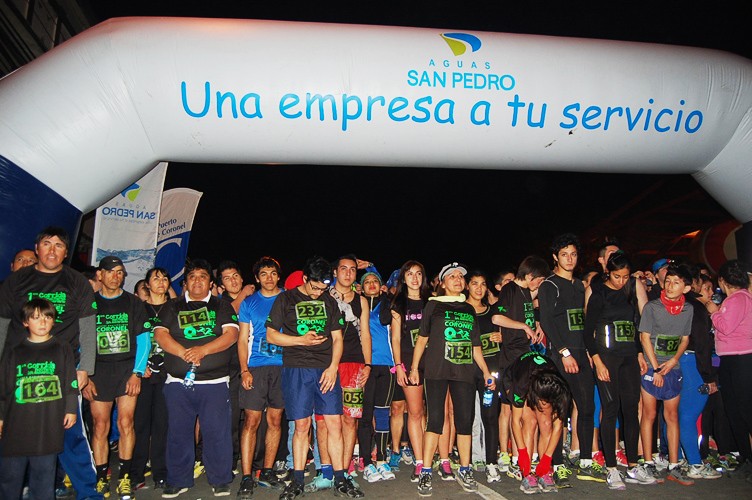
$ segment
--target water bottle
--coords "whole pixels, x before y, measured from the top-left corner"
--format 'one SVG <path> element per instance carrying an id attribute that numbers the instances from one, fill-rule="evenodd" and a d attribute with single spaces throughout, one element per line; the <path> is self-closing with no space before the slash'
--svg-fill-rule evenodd
<path id="1" fill-rule="evenodd" d="M 191 363 L 190 367 L 185 376 L 183 382 L 184 387 L 189 388 L 193 388 L 194 383 L 195 381 L 197 366 L 195 363 Z"/>
<path id="2" fill-rule="evenodd" d="M 486 387 L 483 396 L 482 403 L 483 407 L 489 408 L 491 406 L 493 398 L 493 392 L 490 388 L 490 386 L 493 382 L 493 378 L 489 378 L 486 382 Z"/>

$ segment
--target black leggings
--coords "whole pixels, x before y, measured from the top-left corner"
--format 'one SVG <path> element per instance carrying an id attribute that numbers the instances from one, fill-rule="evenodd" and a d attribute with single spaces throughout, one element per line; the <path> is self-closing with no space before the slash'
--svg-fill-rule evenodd
<path id="1" fill-rule="evenodd" d="M 623 357 L 601 353 L 600 358 L 609 370 L 610 382 L 597 381 L 602 407 L 602 418 L 600 428 L 601 437 L 606 467 L 616 467 L 616 446 L 615 439 L 617 414 L 621 408 L 623 416 L 622 434 L 624 439 L 626 455 L 629 463 L 637 463 L 638 458 L 637 449 L 640 430 L 638 415 L 641 385 L 640 367 L 636 356 Z"/>
<path id="2" fill-rule="evenodd" d="M 592 458 L 592 445 L 594 430 L 594 389 L 595 381 L 586 350 L 571 349 L 571 355 L 578 364 L 579 372 L 574 374 L 565 372 L 559 354 L 553 354 L 554 362 L 562 375 L 569 385 L 574 401 L 577 405 L 578 415 L 576 430 L 580 445 L 580 458 L 588 459 Z"/>
<path id="3" fill-rule="evenodd" d="M 396 379 L 389 366 L 372 366 L 371 371 L 364 388 L 363 399 L 363 411 L 357 430 L 360 453 L 365 465 L 370 465 L 374 436 L 376 440 L 377 454 L 377 461 L 386 461 L 386 453 L 391 442 L 390 431 L 390 407 L 393 398 Z"/>
<path id="4" fill-rule="evenodd" d="M 475 388 L 473 383 L 468 382 L 426 379 L 424 385 L 426 405 L 427 424 L 426 431 L 442 435 L 444 422 L 447 389 L 451 395 L 454 411 L 454 421 L 457 435 L 472 435 L 472 423 L 474 418 L 475 398 Z"/>
<path id="5" fill-rule="evenodd" d="M 737 450 L 742 458 L 747 461 L 752 460 L 752 451 L 749 438 L 752 431 L 752 354 L 721 356 L 719 371 L 719 382 L 721 386 L 720 391 L 732 432 L 737 446 Z"/>
<path id="6" fill-rule="evenodd" d="M 498 423 L 500 406 L 498 395 L 498 389 L 494 391 L 492 401 L 490 407 L 485 407 L 482 403 L 484 394 L 486 387 L 486 381 L 481 377 L 476 377 L 476 389 L 480 398 L 481 403 L 480 408 L 480 416 L 484 431 L 486 458 L 486 463 L 496 463 L 499 444 L 499 427 Z"/>

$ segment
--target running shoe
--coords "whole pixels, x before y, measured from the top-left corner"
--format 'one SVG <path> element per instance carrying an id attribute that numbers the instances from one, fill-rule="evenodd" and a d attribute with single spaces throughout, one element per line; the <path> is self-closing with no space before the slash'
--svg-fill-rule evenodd
<path id="1" fill-rule="evenodd" d="M 304 487 L 304 492 L 307 493 L 313 493 L 313 492 L 331 489 L 333 485 L 333 479 L 328 479 L 324 478 L 323 474 L 319 472 L 314 478 L 313 480 L 308 483 Z M 293 480 L 290 484 L 294 483 Z"/>
<path id="2" fill-rule="evenodd" d="M 408 465 L 414 464 L 415 458 L 412 449 L 406 446 L 401 447 L 400 455 L 401 461 Z"/>
<path id="3" fill-rule="evenodd" d="M 694 480 L 686 475 L 678 465 L 672 469 L 669 470 L 666 477 L 669 481 L 673 481 L 685 486 L 690 486 L 694 484 Z"/>
<path id="4" fill-rule="evenodd" d="M 167 485 L 166 486 L 166 481 L 163 479 L 159 479 L 161 480 L 155 480 L 155 484 L 154 489 L 165 489 Z"/>
<path id="5" fill-rule="evenodd" d="M 686 475 L 690 478 L 697 479 L 716 479 L 720 478 L 724 475 L 720 472 L 719 472 L 708 463 L 702 464 L 696 464 L 690 465 Z"/>
<path id="6" fill-rule="evenodd" d="M 508 466 L 507 473 L 506 471 L 507 476 L 513 479 L 520 481 L 523 479 L 522 473 L 520 469 L 518 464 L 512 463 Z"/>
<path id="7" fill-rule="evenodd" d="M 441 479 L 445 481 L 451 481 L 455 480 L 455 475 L 452 470 L 450 462 L 446 460 L 441 460 L 438 470 L 438 474 Z"/>
<path id="8" fill-rule="evenodd" d="M 633 467 L 628 469 L 626 473 L 625 482 L 635 484 L 650 485 L 657 484 L 655 479 L 652 474 L 649 473 L 644 466 L 637 465 Z"/>
<path id="9" fill-rule="evenodd" d="M 563 464 L 559 464 L 561 465 L 555 466 L 553 476 L 557 488 L 560 489 L 571 488 L 572 485 L 569 479 L 573 472 L 570 468 Z"/>
<path id="10" fill-rule="evenodd" d="M 625 490 L 626 486 L 623 480 L 623 477 L 621 473 L 617 468 L 613 468 L 608 470 L 607 480 L 608 488 L 614 490 Z"/>
<path id="11" fill-rule="evenodd" d="M 280 495 L 278 500 L 293 500 L 304 495 L 307 490 L 308 485 L 304 486 L 300 484 L 293 480 L 288 484 Z"/>
<path id="12" fill-rule="evenodd" d="M 362 473 L 364 478 L 367 482 L 371 483 L 379 481 L 383 479 L 381 475 L 374 464 L 370 464 L 365 467 Z"/>
<path id="13" fill-rule="evenodd" d="M 665 477 L 662 471 L 658 471 L 654 463 L 645 463 L 643 466 L 648 474 L 652 476 L 658 484 L 663 484 L 665 481 Z"/>
<path id="14" fill-rule="evenodd" d="M 726 455 L 721 455 L 717 458 L 722 467 L 728 471 L 734 471 L 739 464 L 735 457 L 731 453 Z"/>
<path id="15" fill-rule="evenodd" d="M 194 465 L 194 469 L 193 473 L 194 479 L 198 479 L 205 471 L 205 467 L 202 463 L 201 461 L 195 461 Z"/>
<path id="16" fill-rule="evenodd" d="M 657 470 L 660 471 L 667 469 L 669 465 L 669 461 L 665 456 L 658 453 L 653 453 L 653 461 L 655 465 Z"/>
<path id="17" fill-rule="evenodd" d="M 217 485 L 212 485 L 212 489 L 214 497 L 228 496 L 231 494 L 230 485 L 228 484 L 221 484 Z"/>
<path id="18" fill-rule="evenodd" d="M 140 481 L 132 485 L 132 489 L 134 492 L 143 489 L 148 489 L 148 486 L 145 481 Z"/>
<path id="19" fill-rule="evenodd" d="M 351 475 L 357 476 L 356 467 L 356 460 L 354 457 L 350 462 L 349 466 L 347 470 L 347 473 Z"/>
<path id="20" fill-rule="evenodd" d="M 274 462 L 272 469 L 276 475 L 280 478 L 287 477 L 288 471 L 287 462 L 283 460 L 279 460 Z"/>
<path id="21" fill-rule="evenodd" d="M 391 452 L 390 455 L 388 464 L 390 468 L 396 471 L 399 471 L 399 466 L 401 457 L 400 453 Z"/>
<path id="22" fill-rule="evenodd" d="M 105 498 L 109 498 L 110 494 L 110 486 L 109 481 L 105 478 L 100 477 L 96 484 L 96 491 L 101 494 Z"/>
<path id="23" fill-rule="evenodd" d="M 510 464 L 511 464 L 511 457 L 509 453 L 507 452 L 502 452 L 497 463 L 498 463 L 500 472 L 507 472 Z"/>
<path id="24" fill-rule="evenodd" d="M 116 489 L 116 492 L 120 500 L 131 500 L 132 496 L 131 482 L 128 474 L 125 474 L 124 477 L 118 480 L 118 485 Z"/>
<path id="25" fill-rule="evenodd" d="M 472 467 L 476 472 L 479 471 L 484 471 L 486 466 L 485 461 L 481 460 L 477 460 L 473 462 Z"/>
<path id="26" fill-rule="evenodd" d="M 499 482 L 501 478 L 498 464 L 492 463 L 488 463 L 485 468 L 486 478 L 488 483 Z"/>
<path id="27" fill-rule="evenodd" d="M 465 470 L 460 469 L 456 476 L 457 481 L 465 492 L 474 492 L 478 490 L 476 479 L 475 481 L 473 470 L 472 468 L 469 468 Z"/>
<path id="28" fill-rule="evenodd" d="M 578 463 L 576 479 L 587 481 L 606 482 L 607 478 L 606 472 L 602 466 L 593 460 L 589 466 L 582 466 L 582 459 Z"/>
<path id="29" fill-rule="evenodd" d="M 602 451 L 598 451 L 592 454 L 592 459 L 593 461 L 598 463 L 601 467 L 605 467 L 605 458 Z"/>
<path id="30" fill-rule="evenodd" d="M 249 475 L 250 476 L 243 476 L 237 495 L 237 500 L 250 500 L 252 497 L 255 484 L 254 483 L 253 477 Z"/>
<path id="31" fill-rule="evenodd" d="M 378 465 L 376 469 L 381 476 L 383 480 L 395 480 L 395 475 L 392 471 L 390 465 L 386 463 L 381 463 L 383 464 Z M 394 456 L 399 456 L 398 454 Z"/>
<path id="32" fill-rule="evenodd" d="M 557 486 L 555 481 L 551 472 L 550 472 L 543 475 L 537 479 L 537 483 L 540 489 L 543 493 L 556 492 L 557 490 Z"/>
<path id="33" fill-rule="evenodd" d="M 419 481 L 419 477 L 422 470 L 423 464 L 421 463 L 416 463 L 413 472 L 412 472 L 410 477 L 410 481 L 416 483 Z"/>
<path id="34" fill-rule="evenodd" d="M 616 459 L 617 465 L 624 467 L 628 467 L 628 461 L 626 456 L 624 450 L 620 449 L 616 452 Z"/>
<path id="35" fill-rule="evenodd" d="M 723 472 L 725 469 L 724 465 L 721 462 L 715 455 L 711 454 L 709 454 L 706 459 L 705 463 L 709 464 L 711 467 L 720 472 Z"/>
<path id="36" fill-rule="evenodd" d="M 277 489 L 284 489 L 285 485 L 285 482 L 281 480 L 273 470 L 266 470 L 260 472 L 258 479 L 258 484 L 263 487 Z"/>
<path id="37" fill-rule="evenodd" d="M 185 487 L 176 487 L 168 486 L 164 488 L 161 497 L 164 498 L 174 498 L 178 496 L 183 493 L 187 492 L 189 488 Z"/>
<path id="38" fill-rule="evenodd" d="M 72 487 L 62 486 L 55 489 L 55 500 L 67 500 L 75 497 L 75 492 Z"/>
<path id="39" fill-rule="evenodd" d="M 520 486 L 520 489 L 523 493 L 528 494 L 534 494 L 539 492 L 538 482 L 536 477 L 532 474 L 531 474 L 522 479 Z"/>
<path id="40" fill-rule="evenodd" d="M 581 452 L 577 451 L 575 452 L 571 452 L 565 456 L 567 457 L 566 458 L 569 463 L 574 470 L 578 467 L 578 462 L 580 458 L 580 453 Z"/>
<path id="41" fill-rule="evenodd" d="M 419 476 L 418 485 L 417 489 L 419 496 L 424 497 L 428 497 L 432 495 L 432 476 L 430 472 L 421 472 Z"/>
<path id="42" fill-rule="evenodd" d="M 359 489 L 348 476 L 343 477 L 345 478 L 339 480 L 335 480 L 333 487 L 334 496 L 349 498 L 361 498 L 365 496 L 362 490 Z"/>

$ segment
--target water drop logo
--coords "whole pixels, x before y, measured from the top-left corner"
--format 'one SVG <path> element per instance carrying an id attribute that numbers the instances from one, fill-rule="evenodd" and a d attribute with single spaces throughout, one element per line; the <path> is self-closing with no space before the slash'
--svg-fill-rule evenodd
<path id="1" fill-rule="evenodd" d="M 478 37 L 467 33 L 445 33 L 440 35 L 450 48 L 456 57 L 466 53 L 468 46 L 471 50 L 471 52 L 476 52 L 481 48 L 482 42 Z"/>
<path id="2" fill-rule="evenodd" d="M 132 202 L 136 200 L 140 191 L 140 187 L 136 182 L 121 192 L 121 196 L 125 197 Z"/>

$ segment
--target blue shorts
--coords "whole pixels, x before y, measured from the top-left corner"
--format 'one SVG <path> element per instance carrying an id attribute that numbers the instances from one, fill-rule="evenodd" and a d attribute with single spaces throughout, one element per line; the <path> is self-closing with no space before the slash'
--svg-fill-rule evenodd
<path id="1" fill-rule="evenodd" d="M 286 415 L 289 420 L 297 420 L 310 417 L 314 412 L 318 415 L 341 415 L 343 411 L 342 402 L 342 391 L 338 376 L 334 387 L 326 393 L 322 394 L 319 381 L 324 370 L 323 368 L 294 368 L 282 367 L 282 386 Z"/>
<path id="2" fill-rule="evenodd" d="M 641 383 L 644 390 L 658 400 L 665 401 L 673 399 L 680 395 L 682 388 L 682 373 L 680 369 L 675 369 L 663 374 L 663 387 L 658 387 L 653 384 L 653 377 L 654 371 L 650 367 L 647 372 L 642 378 Z"/>

